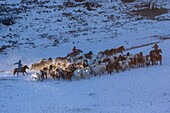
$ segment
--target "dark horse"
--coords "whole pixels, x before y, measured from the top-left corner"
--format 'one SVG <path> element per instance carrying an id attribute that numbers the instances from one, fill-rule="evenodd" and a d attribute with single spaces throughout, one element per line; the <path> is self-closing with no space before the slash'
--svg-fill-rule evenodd
<path id="1" fill-rule="evenodd" d="M 91 51 L 89 51 L 89 53 L 84 54 L 85 58 L 90 59 L 92 58 L 93 52 Z"/>
<path id="2" fill-rule="evenodd" d="M 30 69 L 29 68 L 27 65 L 23 65 L 25 66 L 21 67 L 21 70 L 18 70 L 18 68 L 15 68 L 13 72 L 13 76 L 14 76 L 16 72 L 17 73 L 17 77 L 19 72 L 23 73 L 24 77 L 26 75 L 24 74 L 25 72 L 28 76 L 28 72 L 27 74 L 26 69 Z"/>
<path id="3" fill-rule="evenodd" d="M 83 53 L 83 51 L 79 49 L 77 49 L 75 53 L 70 53 L 66 56 L 69 57 L 73 59 L 78 55 L 81 53 Z"/>

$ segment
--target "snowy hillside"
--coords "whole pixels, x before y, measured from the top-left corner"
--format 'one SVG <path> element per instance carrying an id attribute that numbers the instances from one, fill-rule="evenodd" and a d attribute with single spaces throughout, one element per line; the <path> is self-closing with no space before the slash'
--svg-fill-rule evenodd
<path id="1" fill-rule="evenodd" d="M 8 61 L 4 60 L 1 62 L 8 62 L 6 64 L 11 65 L 11 62 L 14 62 L 19 59 L 23 60 L 26 64 L 39 61 L 42 58 L 47 58 L 51 57 L 54 58 L 57 56 L 64 56 L 71 51 L 72 46 L 77 46 L 77 48 L 83 49 L 84 53 L 86 53 L 90 50 L 94 51 L 96 54 L 102 50 L 118 47 L 122 45 L 127 49 L 135 47 L 154 43 L 167 38 L 170 34 L 169 33 L 170 29 L 169 24 L 170 16 L 169 9 L 170 5 L 168 1 L 162 6 L 157 5 L 158 9 L 160 7 L 166 8 L 166 10 L 156 10 L 152 12 L 149 16 L 141 16 L 140 11 L 137 14 L 133 11 L 147 8 L 143 4 L 143 2 L 127 3 L 123 3 L 118 0 L 111 2 L 107 1 L 95 2 L 76 2 L 72 1 L 68 3 L 65 1 L 60 1 L 54 0 L 41 2 L 37 3 L 31 2 L 21 2 L 18 0 L 13 1 L 13 2 L 5 0 L 0 2 L 3 9 L 2 11 L 7 10 L 7 15 L 11 15 L 16 18 L 14 24 L 10 26 L 6 26 L 0 23 L 0 48 L 1 54 L 2 59 L 8 57 Z M 91 4 L 91 9 L 87 8 L 87 4 Z M 7 56 L 3 56 L 4 53 L 11 54 Z M 40 51 L 38 50 L 43 48 L 45 52 Z M 30 58 L 24 58 L 25 55 Z M 158 14 L 158 16 L 154 16 Z"/>
<path id="2" fill-rule="evenodd" d="M 69 2 L 57 0 L 52 0 L 48 1 L 42 0 L 38 3 L 32 2 L 20 2 L 20 0 L 0 0 L 1 19 L 4 17 L 12 16 L 15 20 L 15 24 L 7 26 L 1 23 L 0 24 L 0 109 L 0 113 L 84 113 L 170 113 L 170 54 L 169 50 L 170 46 L 170 1 L 167 0 L 164 5 L 157 4 L 157 9 L 151 11 L 146 9 L 146 5 L 138 0 L 136 2 L 128 3 L 124 3 L 119 0 L 115 0 L 109 1 L 105 0 L 97 1 L 82 0 L 82 2 L 77 2 L 73 0 Z M 43 58 L 47 58 L 51 57 L 54 59 L 58 56 L 65 56 L 72 51 L 72 47 L 75 46 L 83 51 L 84 54 L 91 50 L 96 56 L 99 51 L 124 46 L 126 50 L 124 53 L 128 52 L 135 54 L 142 51 L 145 56 L 152 50 L 152 47 L 156 42 L 162 50 L 163 61 L 163 65 L 159 65 L 140 68 L 131 69 L 128 71 L 117 73 L 110 75 L 106 73 L 100 77 L 91 75 L 91 80 L 82 79 L 79 81 L 73 80 L 72 82 L 68 82 L 60 80 L 47 79 L 42 82 L 36 82 L 31 79 L 31 74 L 35 72 L 28 70 L 29 76 L 23 76 L 19 74 L 21 76 L 12 76 L 13 70 L 17 65 L 12 65 L 20 59 L 23 64 L 27 64 L 29 67 L 34 63 L 39 61 Z"/>

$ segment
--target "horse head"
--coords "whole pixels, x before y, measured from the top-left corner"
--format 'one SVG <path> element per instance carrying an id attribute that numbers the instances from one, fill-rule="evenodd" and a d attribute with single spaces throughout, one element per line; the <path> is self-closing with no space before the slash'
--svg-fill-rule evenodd
<path id="1" fill-rule="evenodd" d="M 123 50 L 121 51 L 125 51 L 125 50 L 124 46 L 119 47 Z"/>
<path id="2" fill-rule="evenodd" d="M 162 51 L 163 50 L 159 49 L 159 52 L 162 53 Z"/>
<path id="3" fill-rule="evenodd" d="M 78 48 L 76 52 L 80 54 L 81 53 L 83 53 L 83 51 L 79 49 Z"/>
<path id="4" fill-rule="evenodd" d="M 23 69 L 29 69 L 29 68 L 26 64 L 25 66 L 24 64 Z"/>
<path id="5" fill-rule="evenodd" d="M 94 53 L 92 51 L 89 51 L 89 53 L 86 53 L 92 55 Z"/>
<path id="6" fill-rule="evenodd" d="M 70 56 L 71 53 L 68 53 L 67 56 L 67 57 L 71 57 Z"/>

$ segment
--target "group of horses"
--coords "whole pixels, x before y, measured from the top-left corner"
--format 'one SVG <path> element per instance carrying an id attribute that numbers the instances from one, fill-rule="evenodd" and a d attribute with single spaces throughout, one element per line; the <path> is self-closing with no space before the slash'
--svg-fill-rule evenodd
<path id="1" fill-rule="evenodd" d="M 161 49 L 157 49 L 151 50 L 149 54 L 145 55 L 144 56 L 142 52 L 135 54 L 130 54 L 130 52 L 126 52 L 124 46 L 121 46 L 117 48 L 107 49 L 105 51 L 101 51 L 96 55 L 95 56 L 91 50 L 87 53 L 83 54 L 83 51 L 79 49 L 74 53 L 70 53 L 64 57 L 56 57 L 54 61 L 51 57 L 48 59 L 43 59 L 36 63 L 32 64 L 30 70 L 35 70 L 36 72 L 32 75 L 37 81 L 41 81 L 48 78 L 53 78 L 58 80 L 62 79 L 68 81 L 72 81 L 73 76 L 77 81 L 81 78 L 85 78 L 89 79 L 92 75 L 96 76 L 100 76 L 104 74 L 106 74 L 119 73 L 120 71 L 124 72 L 124 71 L 139 67 L 147 67 L 150 65 L 157 65 L 159 61 L 160 65 L 162 65 L 162 51 Z M 24 73 L 25 71 L 27 74 L 26 69 L 29 69 L 27 65 L 24 65 L 20 71 L 16 69 L 14 69 L 14 74 L 20 72 Z"/>

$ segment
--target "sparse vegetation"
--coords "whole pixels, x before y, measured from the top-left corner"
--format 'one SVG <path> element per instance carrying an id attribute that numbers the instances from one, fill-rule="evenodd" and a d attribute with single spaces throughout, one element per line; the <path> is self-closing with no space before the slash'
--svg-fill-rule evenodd
<path id="1" fill-rule="evenodd" d="M 136 0 L 122 0 L 122 2 L 134 2 Z"/>
<path id="2" fill-rule="evenodd" d="M 90 1 L 84 0 L 66 0 L 57 5 L 47 3 L 52 2 L 53 1 L 43 1 L 35 2 L 34 0 L 24 1 L 19 4 L 1 4 L 0 11 L 0 23 L 6 25 L 10 33 L 4 35 L 1 35 L 2 39 L 1 41 L 5 43 L 4 45 L 9 45 L 12 47 L 22 46 L 25 44 L 30 47 L 37 47 L 43 45 L 43 47 L 56 46 L 60 44 L 70 42 L 72 38 L 89 37 L 94 35 L 98 33 L 105 34 L 107 33 L 105 40 L 110 38 L 114 38 L 118 36 L 117 34 L 121 34 L 121 32 L 117 29 L 123 26 L 130 22 L 137 20 L 148 19 L 152 19 L 157 20 L 161 17 L 162 20 L 169 20 L 169 17 L 164 18 L 164 16 L 158 16 L 164 14 L 168 12 L 168 10 L 164 8 L 156 7 L 154 9 L 150 9 L 148 0 L 143 1 L 138 0 L 136 3 L 136 0 L 114 0 L 116 1 L 110 0 L 94 0 Z M 40 44 L 36 44 L 36 40 L 46 40 L 47 42 Z M 17 31 L 17 36 L 10 35 L 11 32 Z M 20 44 L 11 42 L 16 40 L 22 41 Z M 138 28 L 127 28 L 131 30 L 134 30 Z M 93 39 L 97 41 L 97 37 L 94 36 Z M 17 23 L 17 21 L 21 21 L 21 24 Z M 23 35 L 23 33 L 28 34 L 28 36 Z M 33 30 L 37 33 L 31 33 Z M 5 51 L 4 47 L 0 49 Z M 32 11 L 36 13 L 33 15 L 35 13 L 29 13 Z M 9 25 L 14 25 L 14 29 L 12 26 Z"/>
<path id="3" fill-rule="evenodd" d="M 15 24 L 15 16 L 14 18 L 11 14 L 11 16 L 4 16 L 0 18 L 0 23 L 1 23 L 8 26 L 14 24 Z"/>

